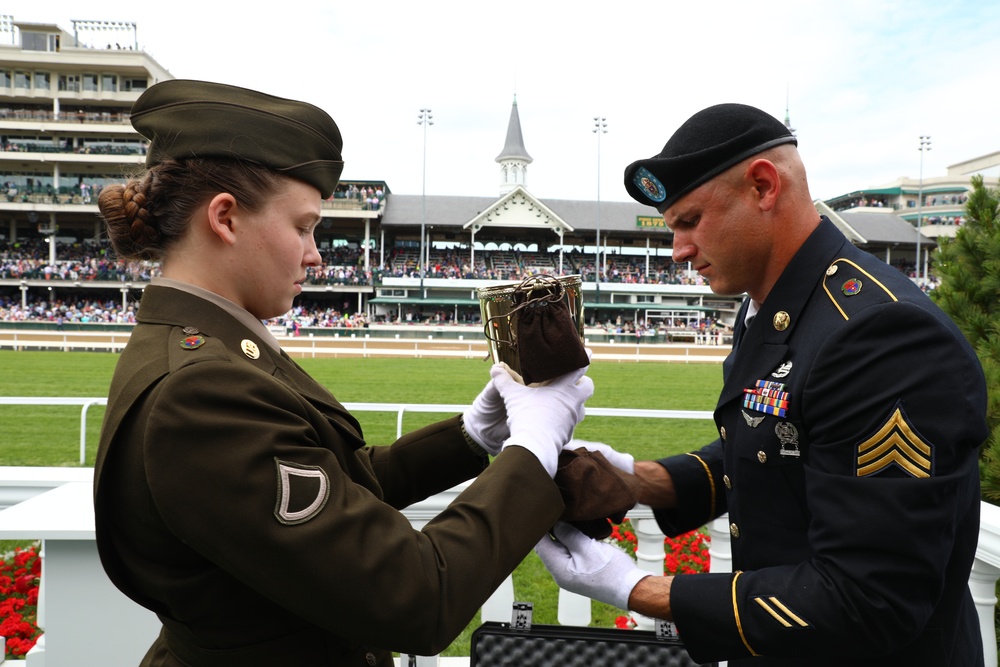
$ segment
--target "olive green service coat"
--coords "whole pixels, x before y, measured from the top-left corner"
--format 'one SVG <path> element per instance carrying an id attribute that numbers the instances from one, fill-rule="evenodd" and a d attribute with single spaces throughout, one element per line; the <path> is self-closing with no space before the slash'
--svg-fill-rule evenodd
<path id="1" fill-rule="evenodd" d="M 491 464 L 467 445 L 457 417 L 421 429 L 386 447 L 367 447 L 358 423 L 326 389 L 222 308 L 187 292 L 156 285 L 146 288 L 135 328 L 114 375 L 95 470 L 96 531 L 100 557 L 111 579 L 126 595 L 158 614 L 164 629 L 141 664 L 168 667 L 391 665 L 391 650 L 431 655 L 440 651 L 466 626 L 481 605 L 561 515 L 563 504 L 558 489 L 532 454 L 517 446 L 505 451 Z M 399 509 L 479 475 L 478 479 L 422 531 L 416 531 Z"/>

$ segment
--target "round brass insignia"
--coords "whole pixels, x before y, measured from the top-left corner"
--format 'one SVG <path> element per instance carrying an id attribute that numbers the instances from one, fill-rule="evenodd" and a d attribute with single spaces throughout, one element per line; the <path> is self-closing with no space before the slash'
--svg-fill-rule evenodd
<path id="1" fill-rule="evenodd" d="M 827 276 L 832 276 L 838 271 L 838 267 L 836 264 L 832 264 L 827 268 L 826 273 Z"/>
<path id="2" fill-rule="evenodd" d="M 773 326 L 778 331 L 783 331 L 787 329 L 790 324 L 790 317 L 788 313 L 784 311 L 778 311 L 773 318 Z"/>
<path id="3" fill-rule="evenodd" d="M 258 346 L 252 341 L 248 339 L 244 339 L 241 343 L 241 347 L 245 355 L 249 358 L 255 360 L 260 357 L 260 351 Z"/>

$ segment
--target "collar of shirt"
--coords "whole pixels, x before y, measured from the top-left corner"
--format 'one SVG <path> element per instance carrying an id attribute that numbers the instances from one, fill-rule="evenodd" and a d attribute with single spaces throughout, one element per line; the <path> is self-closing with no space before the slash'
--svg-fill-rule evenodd
<path id="1" fill-rule="evenodd" d="M 744 326 L 747 327 L 749 326 L 751 321 L 759 311 L 760 305 L 751 299 L 748 305 L 747 312 L 744 319 Z"/>

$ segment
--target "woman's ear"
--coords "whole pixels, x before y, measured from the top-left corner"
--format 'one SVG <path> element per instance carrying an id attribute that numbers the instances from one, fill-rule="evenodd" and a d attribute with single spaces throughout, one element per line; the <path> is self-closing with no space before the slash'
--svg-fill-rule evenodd
<path id="1" fill-rule="evenodd" d="M 234 226 L 234 222 L 239 206 L 232 194 L 223 192 L 216 195 L 211 199 L 207 207 L 207 214 L 210 229 L 225 243 L 230 246 L 235 243 L 236 237 Z"/>

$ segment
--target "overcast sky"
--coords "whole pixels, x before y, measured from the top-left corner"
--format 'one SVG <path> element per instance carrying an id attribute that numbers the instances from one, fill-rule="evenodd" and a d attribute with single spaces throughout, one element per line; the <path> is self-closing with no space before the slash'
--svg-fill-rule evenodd
<path id="1" fill-rule="evenodd" d="M 630 161 L 657 154 L 675 128 L 697 110 L 722 101 L 755 105 L 784 120 L 787 102 L 815 198 L 827 198 L 905 176 L 919 177 L 921 158 L 919 136 L 931 135 L 931 150 L 924 154 L 923 176 L 943 176 L 948 165 L 1000 150 L 1000 86 L 996 85 L 1000 45 L 1000 2 L 976 0 L 694 1 L 607 2 L 544 0 L 351 2 L 296 0 L 265 4 L 214 0 L 128 3 L 117 0 L 6 0 L 0 9 L 18 21 L 57 23 L 69 32 L 72 19 L 136 22 L 139 44 L 175 77 L 218 81 L 312 102 L 330 112 L 344 133 L 345 179 L 384 179 L 394 194 L 422 193 L 424 135 L 416 117 L 427 106 L 435 116 L 426 136 L 426 193 L 434 195 L 497 196 L 500 154 L 515 93 L 527 152 L 535 159 L 528 171 L 528 190 L 544 199 L 597 199 L 607 200 L 628 201 L 621 175 Z M 597 143 L 593 117 L 605 116 L 608 130 Z"/>

